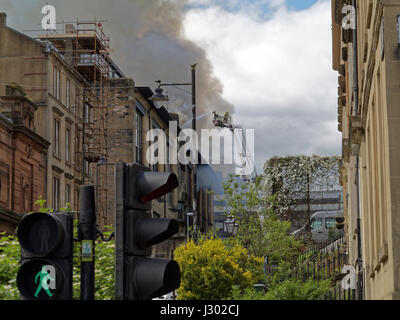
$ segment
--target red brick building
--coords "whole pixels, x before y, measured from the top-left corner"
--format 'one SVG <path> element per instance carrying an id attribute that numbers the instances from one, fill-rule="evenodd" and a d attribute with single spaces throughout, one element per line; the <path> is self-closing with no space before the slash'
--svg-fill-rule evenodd
<path id="1" fill-rule="evenodd" d="M 17 225 L 23 213 L 36 210 L 34 203 L 40 197 L 46 200 L 46 156 L 49 143 L 35 132 L 34 121 L 34 114 L 37 108 L 25 95 L 21 88 L 15 85 L 9 85 L 6 89 L 6 96 L 0 97 L 0 232 L 5 231 L 9 233 L 14 233 Z"/>

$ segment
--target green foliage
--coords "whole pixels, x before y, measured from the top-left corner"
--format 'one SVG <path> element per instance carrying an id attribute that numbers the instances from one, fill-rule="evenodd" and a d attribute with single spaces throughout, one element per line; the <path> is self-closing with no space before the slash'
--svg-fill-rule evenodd
<path id="1" fill-rule="evenodd" d="M 320 280 L 307 279 L 303 280 L 292 278 L 287 278 L 290 273 L 290 263 L 282 262 L 273 273 L 264 278 L 264 282 L 267 288 L 267 293 L 257 291 L 255 288 L 248 288 L 245 290 L 241 290 L 235 286 L 232 296 L 234 300 L 322 300 L 325 295 L 331 288 L 332 283 L 330 279 Z"/>
<path id="2" fill-rule="evenodd" d="M 115 265 L 115 241 L 114 239 L 108 242 L 104 242 L 99 239 L 96 242 L 95 277 L 95 299 L 100 300 L 110 300 L 114 299 L 115 295 L 115 280 L 114 275 Z M 107 226 L 107 231 L 104 232 L 104 235 L 107 239 L 113 231 L 112 227 Z"/>
<path id="3" fill-rule="evenodd" d="M 322 300 L 324 296 L 331 288 L 331 284 L 330 280 L 321 280 L 319 281 L 310 279 L 310 280 L 304 282 L 294 279 L 289 279 L 275 285 L 274 287 L 269 288 L 267 293 L 260 292 L 253 288 L 248 288 L 242 292 L 238 287 L 234 287 L 232 298 L 235 300 Z"/>
<path id="4" fill-rule="evenodd" d="M 46 206 L 47 200 L 41 198 L 41 195 L 38 200 L 34 203 L 35 206 L 39 206 L 39 212 L 53 212 L 53 209 L 51 209 L 47 207 Z"/>
<path id="5" fill-rule="evenodd" d="M 15 236 L 6 236 L 4 232 L 0 234 L 0 296 L 0 300 L 14 300 L 19 299 L 19 294 L 18 290 L 16 286 L 16 275 L 19 268 L 20 254 L 20 247 L 18 241 Z"/>
<path id="6" fill-rule="evenodd" d="M 222 300 L 231 297 L 233 285 L 237 285 L 242 291 L 250 287 L 261 278 L 262 271 L 263 259 L 248 254 L 246 249 L 237 244 L 227 247 L 222 240 L 212 237 L 206 238 L 202 238 L 196 244 L 192 241 L 175 249 L 174 258 L 179 263 L 181 271 L 181 286 L 177 291 L 179 300 Z"/>
<path id="7" fill-rule="evenodd" d="M 270 289 L 265 296 L 265 300 L 322 300 L 324 295 L 328 292 L 331 287 L 331 280 L 321 280 L 319 281 L 310 279 L 310 280 L 303 282 L 299 280 L 293 279 L 289 279 L 278 284 Z"/>
<path id="8" fill-rule="evenodd" d="M 275 201 L 273 197 L 268 197 L 261 189 L 261 177 L 259 177 L 253 182 L 241 182 L 235 176 L 231 176 L 223 185 L 224 191 L 224 198 L 227 204 L 231 209 L 228 214 L 232 215 L 239 224 L 238 233 L 235 238 L 238 243 L 247 249 L 251 255 L 262 257 L 268 257 L 271 262 L 278 263 L 281 261 L 289 261 L 298 253 L 302 243 L 289 234 L 291 226 L 290 222 L 279 220 L 273 209 Z"/>
<path id="9" fill-rule="evenodd" d="M 114 290 L 115 284 L 114 279 L 115 245 L 115 241 L 113 240 L 105 242 L 98 238 L 95 243 L 95 300 L 110 300 L 114 299 Z M 74 246 L 73 269 L 73 299 L 79 300 L 80 298 L 81 261 L 81 242 L 75 242 Z M 105 237 L 109 237 L 113 230 L 112 226 L 106 226 L 107 231 L 103 232 Z M 75 237 L 77 237 L 78 221 L 74 219 L 74 231 Z"/>

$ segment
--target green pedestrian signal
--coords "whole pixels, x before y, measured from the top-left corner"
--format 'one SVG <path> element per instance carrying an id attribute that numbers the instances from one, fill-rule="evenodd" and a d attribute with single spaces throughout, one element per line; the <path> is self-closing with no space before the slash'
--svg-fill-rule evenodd
<path id="1" fill-rule="evenodd" d="M 52 297 L 53 295 L 50 290 L 51 289 L 56 289 L 55 274 L 55 270 L 53 266 L 49 265 L 43 265 L 41 270 L 36 274 L 35 278 L 35 282 L 38 286 L 36 291 L 34 295 L 37 298 L 42 289 L 46 292 L 49 297 Z"/>

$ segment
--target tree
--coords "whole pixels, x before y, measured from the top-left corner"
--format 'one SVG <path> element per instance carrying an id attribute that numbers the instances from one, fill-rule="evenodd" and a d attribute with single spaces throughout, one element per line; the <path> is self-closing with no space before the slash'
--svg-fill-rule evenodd
<path id="1" fill-rule="evenodd" d="M 277 264 L 281 261 L 290 261 L 294 255 L 298 253 L 302 243 L 289 234 L 291 226 L 290 222 L 279 219 L 274 210 L 276 203 L 274 197 L 267 196 L 262 189 L 262 176 L 257 177 L 254 182 L 241 180 L 238 176 L 230 176 L 229 180 L 223 183 L 224 193 L 224 198 L 229 209 L 228 215 L 232 215 L 239 226 L 237 235 L 234 239 L 241 245 L 247 249 L 249 253 L 259 257 L 267 257 L 271 263 Z"/>
<path id="2" fill-rule="evenodd" d="M 179 264 L 181 271 L 181 284 L 177 292 L 179 300 L 220 300 L 229 299 L 232 295 L 233 286 L 236 285 L 243 290 L 251 286 L 262 278 L 262 271 L 263 259 L 248 254 L 247 250 L 239 245 L 228 246 L 220 239 L 211 237 L 200 239 L 195 244 L 192 240 L 186 244 L 182 245 L 175 250 L 174 258 Z"/>

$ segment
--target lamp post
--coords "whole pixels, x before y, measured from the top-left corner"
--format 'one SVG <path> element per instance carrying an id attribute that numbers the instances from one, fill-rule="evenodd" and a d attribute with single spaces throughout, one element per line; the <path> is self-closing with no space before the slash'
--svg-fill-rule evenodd
<path id="1" fill-rule="evenodd" d="M 189 83 L 162 83 L 161 80 L 157 80 L 158 87 L 154 90 L 155 92 L 153 96 L 148 99 L 154 102 L 168 102 L 169 100 L 168 96 L 163 94 L 163 90 L 162 87 L 169 86 L 191 86 L 192 104 L 192 130 L 196 132 L 197 129 L 196 116 L 196 68 L 197 64 L 193 64 L 191 67 L 191 77 L 192 81 Z M 193 164 L 193 180 L 194 200 L 192 206 L 193 211 L 193 215 L 196 211 L 196 202 L 195 200 L 197 196 L 197 173 L 196 166 L 197 165 Z M 196 225 L 194 222 L 194 234 L 196 234 Z"/>
<path id="2" fill-rule="evenodd" d="M 233 216 L 231 215 L 230 215 L 226 218 L 228 219 L 224 221 L 224 231 L 228 233 L 230 237 L 231 236 L 236 236 L 237 234 L 239 225 L 236 222 Z"/>

